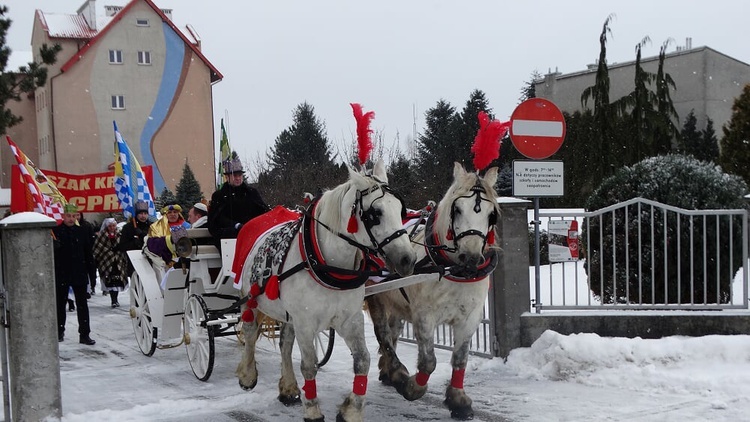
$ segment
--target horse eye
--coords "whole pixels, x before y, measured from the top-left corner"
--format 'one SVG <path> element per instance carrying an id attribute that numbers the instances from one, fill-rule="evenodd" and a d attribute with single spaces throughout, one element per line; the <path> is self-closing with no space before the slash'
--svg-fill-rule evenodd
<path id="1" fill-rule="evenodd" d="M 462 212 L 460 208 L 455 208 L 454 211 L 455 214 L 460 215 Z"/>

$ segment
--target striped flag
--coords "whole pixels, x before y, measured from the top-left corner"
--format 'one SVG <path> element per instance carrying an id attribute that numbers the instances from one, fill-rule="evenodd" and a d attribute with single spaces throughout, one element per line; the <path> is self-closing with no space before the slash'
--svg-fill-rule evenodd
<path id="1" fill-rule="evenodd" d="M 136 201 L 141 200 L 147 202 L 149 209 L 149 215 L 155 218 L 156 212 L 152 196 L 151 194 L 144 174 L 137 160 L 130 150 L 118 129 L 116 122 L 113 121 L 115 138 L 114 152 L 115 156 L 115 178 L 114 185 L 116 195 L 120 203 L 125 217 L 128 218 L 134 215 L 134 205 Z"/>
<path id="2" fill-rule="evenodd" d="M 34 211 L 41 213 L 53 218 L 58 222 L 62 222 L 62 216 L 64 212 L 64 206 L 67 202 L 65 198 L 52 181 L 47 178 L 44 174 L 18 147 L 9 136 L 6 136 L 7 141 L 18 163 L 20 171 L 30 193 L 34 203 Z"/>
<path id="3" fill-rule="evenodd" d="M 230 149 L 227 135 L 224 124 L 224 118 L 221 121 L 221 129 L 220 152 L 220 158 L 218 167 L 218 171 L 217 188 L 220 188 L 224 180 L 223 177 L 223 162 L 229 159 L 231 155 L 231 149 Z"/>

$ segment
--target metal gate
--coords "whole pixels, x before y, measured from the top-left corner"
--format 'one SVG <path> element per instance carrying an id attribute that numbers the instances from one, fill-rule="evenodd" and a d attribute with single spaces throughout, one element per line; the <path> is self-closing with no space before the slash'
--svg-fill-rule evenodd
<path id="1" fill-rule="evenodd" d="M 534 294 L 534 306 L 537 312 L 544 310 L 621 309 L 656 310 L 697 310 L 748 309 L 748 275 L 744 268 L 748 262 L 747 211 L 743 209 L 717 210 L 686 210 L 642 198 L 636 198 L 592 212 L 580 212 L 541 210 L 539 214 L 542 224 L 554 219 L 577 220 L 580 228 L 579 239 L 581 246 L 580 261 L 552 263 L 539 270 L 545 278 Z"/>

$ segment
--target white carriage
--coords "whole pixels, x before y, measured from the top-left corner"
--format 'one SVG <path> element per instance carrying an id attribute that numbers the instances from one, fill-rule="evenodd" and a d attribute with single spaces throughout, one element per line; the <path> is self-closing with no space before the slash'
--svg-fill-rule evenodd
<path id="1" fill-rule="evenodd" d="M 188 236 L 191 240 L 190 252 L 182 254 L 189 265 L 176 264 L 170 269 L 148 258 L 140 249 L 126 252 L 134 268 L 130 281 L 130 314 L 137 344 L 144 355 L 152 356 L 156 349 L 166 349 L 185 345 L 189 363 L 195 376 L 202 381 L 208 380 L 213 370 L 215 355 L 215 337 L 238 336 L 243 299 L 233 285 L 234 281 L 231 272 L 236 239 L 221 239 L 221 252 L 212 244 L 203 244 L 195 240 L 211 238 L 206 228 L 188 229 Z M 316 346 L 318 357 L 318 366 L 324 365 L 331 356 L 334 337 L 332 330 L 318 335 Z"/>

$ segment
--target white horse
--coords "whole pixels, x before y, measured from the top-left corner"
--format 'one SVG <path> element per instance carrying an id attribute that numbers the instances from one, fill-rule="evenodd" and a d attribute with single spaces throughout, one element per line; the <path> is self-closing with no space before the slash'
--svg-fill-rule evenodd
<path id="1" fill-rule="evenodd" d="M 388 187 L 384 163 L 378 160 L 370 176 L 350 169 L 348 181 L 325 193 L 311 206 L 297 231 L 288 231 L 291 239 L 281 259 L 281 269 L 270 268 L 264 262 L 278 263 L 278 259 L 259 257 L 262 248 L 254 248 L 247 257 L 241 278 L 243 294 L 248 294 L 258 282 L 257 274 L 262 273 L 265 278 L 272 272 L 279 277 L 279 297 L 274 300 L 267 294 L 259 294 L 246 312 L 260 312 L 282 322 L 281 334 L 282 374 L 279 383 L 279 400 L 288 405 L 299 400 L 300 392 L 291 363 L 292 344 L 297 334 L 301 356 L 300 368 L 304 379 L 303 391 L 304 417 L 306 421 L 324 421 L 316 391 L 316 355 L 314 341 L 316 334 L 332 327 L 344 339 L 353 356 L 354 382 L 352 391 L 339 408 L 337 420 L 362 421 L 364 414 L 364 402 L 370 358 L 364 334 L 364 319 L 362 309 L 365 283 L 370 262 L 366 257 L 373 252 L 385 259 L 388 268 L 404 276 L 411 275 L 417 257 L 402 226 L 403 203 Z M 247 390 L 253 388 L 257 382 L 255 347 L 259 332 L 258 318 L 253 317 L 253 322 L 244 322 L 242 330 L 245 334 L 245 350 L 237 371 L 240 385 Z"/>
<path id="2" fill-rule="evenodd" d="M 387 385 L 393 385 L 407 400 L 415 400 L 423 396 L 427 390 L 427 382 L 436 365 L 434 350 L 434 331 L 439 324 L 450 324 L 453 331 L 454 346 L 451 361 L 453 369 L 451 383 L 447 388 L 445 401 L 453 418 L 465 420 L 473 418 L 472 401 L 463 390 L 464 372 L 467 364 L 469 343 L 482 318 L 482 312 L 489 286 L 489 276 L 497 261 L 494 245 L 494 228 L 499 212 L 494 187 L 497 177 L 497 168 L 493 167 L 482 177 L 475 173 L 468 173 L 459 163 L 455 163 L 452 184 L 423 228 L 413 239 L 419 257 L 414 272 L 434 271 L 435 266 L 447 268 L 447 274 L 442 278 L 437 272 L 434 280 L 369 296 L 366 300 L 379 344 L 379 359 L 380 380 Z M 418 346 L 417 374 L 411 376 L 395 354 L 398 337 L 406 320 L 412 323 Z"/>

